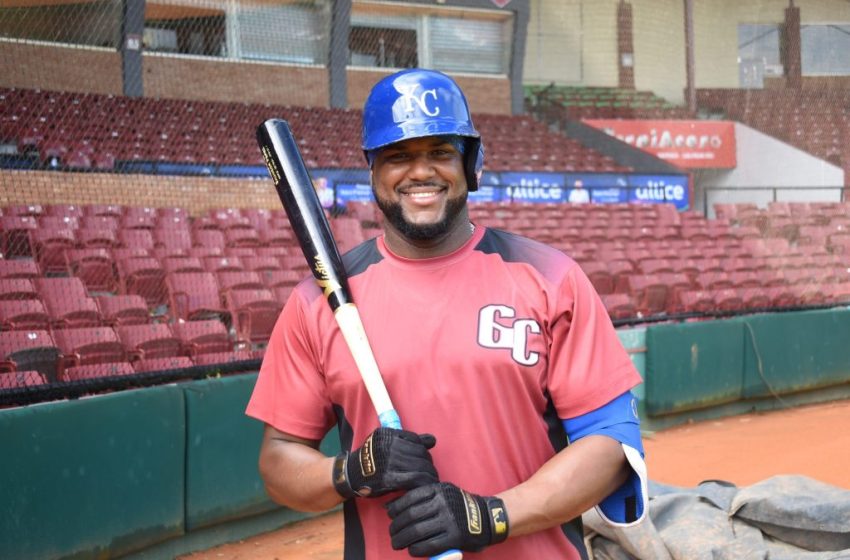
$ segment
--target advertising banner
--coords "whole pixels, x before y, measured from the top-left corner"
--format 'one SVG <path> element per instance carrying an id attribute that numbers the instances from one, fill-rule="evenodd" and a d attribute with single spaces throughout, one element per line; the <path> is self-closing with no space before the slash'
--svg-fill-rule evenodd
<path id="1" fill-rule="evenodd" d="M 667 162 L 682 168 L 721 168 L 730 169 L 736 167 L 736 148 L 734 123 L 730 121 L 672 120 L 637 120 L 585 119 L 583 122 L 635 147 L 639 148 Z"/>

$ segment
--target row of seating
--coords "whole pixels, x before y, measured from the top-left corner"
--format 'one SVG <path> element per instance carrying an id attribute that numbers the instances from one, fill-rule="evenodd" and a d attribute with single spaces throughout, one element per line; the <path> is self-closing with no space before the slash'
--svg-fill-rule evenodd
<path id="1" fill-rule="evenodd" d="M 730 89 L 697 89 L 697 102 L 699 106 L 722 114 L 731 119 L 739 121 L 835 164 L 850 170 L 850 111 L 848 107 L 850 100 L 846 89 L 800 90 L 786 89 L 782 90 Z"/>
<path id="2" fill-rule="evenodd" d="M 308 168 L 363 169 L 366 165 L 360 145 L 360 124 L 362 111 L 253 104 L 139 98 L 0 87 L 0 142 L 13 143 L 21 153 L 34 150 L 44 164 L 53 163 L 62 167 L 109 170 L 122 161 L 147 161 L 201 163 L 264 164 L 255 140 L 255 127 L 272 116 L 289 121 Z M 567 168 L 591 172 L 629 172 L 629 167 L 617 165 L 611 158 L 555 132 L 528 116 L 475 115 L 476 123 L 487 145 L 488 168 L 494 170 L 559 171 Z M 537 145 L 534 150 L 517 153 L 519 147 Z"/>
<path id="3" fill-rule="evenodd" d="M 173 370 L 198 365 L 209 365 L 254 360 L 262 357 L 263 351 L 234 347 L 226 328 L 219 320 L 205 320 L 170 324 L 161 323 L 134 325 L 83 327 L 50 331 L 36 329 L 16 331 L 0 331 L 0 389 L 15 386 L 73 381 L 96 377 L 103 377 L 153 371 Z"/>

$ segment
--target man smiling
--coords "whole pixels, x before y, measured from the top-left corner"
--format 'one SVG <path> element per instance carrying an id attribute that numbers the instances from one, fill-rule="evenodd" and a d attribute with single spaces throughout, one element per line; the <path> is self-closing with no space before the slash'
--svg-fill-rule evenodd
<path id="1" fill-rule="evenodd" d="M 469 222 L 467 192 L 477 190 L 485 155 L 463 92 L 447 74 L 414 68 L 388 76 L 374 85 L 363 111 L 363 149 L 370 168 L 374 196 L 384 215 L 383 235 L 360 245 L 343 256 L 351 287 L 386 385 L 406 430 L 381 428 L 346 344 L 315 282 L 308 277 L 292 293 L 273 332 L 247 413 L 267 423 L 259 465 L 270 496 L 286 506 L 307 511 L 321 511 L 345 503 L 345 560 L 380 559 L 433 556 L 450 549 L 476 552 L 475 557 L 495 560 L 536 559 L 576 559 L 586 557 L 579 515 L 595 504 L 609 521 L 626 525 L 639 522 L 645 516 L 646 476 L 638 422 L 630 389 L 641 381 L 617 336 L 601 300 L 577 264 L 561 252 L 532 240 Z M 318 444 L 335 423 L 339 427 L 342 453 L 330 459 L 318 451 Z"/>

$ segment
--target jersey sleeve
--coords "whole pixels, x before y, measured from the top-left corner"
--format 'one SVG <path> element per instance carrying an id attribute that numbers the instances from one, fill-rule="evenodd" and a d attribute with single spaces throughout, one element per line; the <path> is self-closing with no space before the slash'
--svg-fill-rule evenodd
<path id="1" fill-rule="evenodd" d="M 558 289 L 552 320 L 552 346 L 550 352 L 548 387 L 559 418 L 572 418 L 598 408 L 639 384 L 641 379 L 619 339 L 605 307 L 590 281 L 578 265 L 573 265 L 566 273 Z"/>
<path id="2" fill-rule="evenodd" d="M 274 327 L 246 413 L 247 415 L 262 421 L 285 433 L 312 440 L 320 440 L 333 425 L 334 417 L 332 406 L 325 389 L 325 381 L 314 346 L 307 319 L 307 304 L 296 289 L 288 300 Z"/>

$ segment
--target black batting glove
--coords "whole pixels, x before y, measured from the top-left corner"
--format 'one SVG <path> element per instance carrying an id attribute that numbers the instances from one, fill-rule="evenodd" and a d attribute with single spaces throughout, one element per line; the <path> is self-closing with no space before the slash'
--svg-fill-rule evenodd
<path id="1" fill-rule="evenodd" d="M 467 492 L 450 483 L 438 483 L 416 488 L 386 505 L 392 521 L 389 529 L 393 550 L 408 548 L 410 555 L 416 557 L 434 556 L 451 549 L 456 549 L 474 552 L 480 551 L 490 545 L 504 541 L 508 535 L 508 520 L 504 502 L 496 497 L 484 497 Z"/>
<path id="2" fill-rule="evenodd" d="M 419 434 L 409 431 L 380 427 L 370 434 L 361 447 L 351 452 L 343 452 L 336 456 L 333 472 L 333 482 L 338 493 L 347 500 L 355 496 L 366 497 L 376 497 L 395 491 L 408 489 L 437 482 L 439 478 L 429 451 L 437 442 L 432 434 Z"/>

